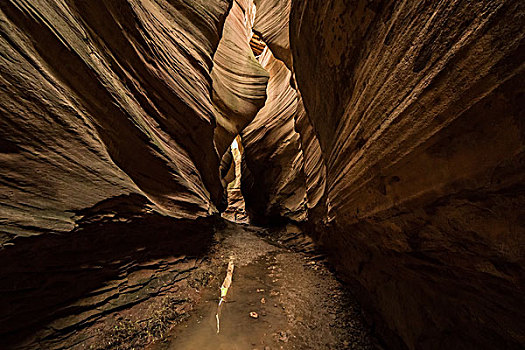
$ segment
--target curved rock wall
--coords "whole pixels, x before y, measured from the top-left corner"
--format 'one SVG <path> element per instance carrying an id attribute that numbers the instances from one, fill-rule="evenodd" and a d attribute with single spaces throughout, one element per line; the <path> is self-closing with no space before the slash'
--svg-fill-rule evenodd
<path id="1" fill-rule="evenodd" d="M 89 0 L 8 0 L 0 2 L 0 255 L 1 266 L 0 339 L 22 340 L 21 332 L 28 332 L 52 321 L 56 322 L 33 340 L 64 338 L 72 330 L 91 325 L 115 310 L 130 308 L 139 301 L 154 297 L 165 288 L 177 288 L 187 261 L 183 256 L 206 246 L 212 230 L 208 216 L 214 214 L 222 195 L 219 173 L 219 158 L 214 144 L 215 112 L 211 97 L 212 58 L 219 42 L 224 21 L 233 1 L 222 0 Z M 167 268 L 151 269 L 140 267 L 149 264 Z M 173 219 L 202 219 L 194 222 Z"/>
<path id="2" fill-rule="evenodd" d="M 523 88 L 524 68 L 524 22 L 525 4 L 521 1 L 354 1 L 294 0 L 292 9 L 290 29 L 295 75 L 307 112 L 319 140 L 326 167 L 326 190 L 327 226 L 317 225 L 313 227 L 341 270 L 357 289 L 379 331 L 387 337 L 390 346 L 424 349 L 442 348 L 519 349 L 525 345 L 524 298 L 524 164 L 525 137 Z"/>
<path id="3" fill-rule="evenodd" d="M 3 115 L 0 127 L 2 135 L 2 165 L 0 172 L 5 195 L 0 204 L 7 218 L 1 222 L 2 231 L 26 235 L 30 232 L 51 229 L 70 230 L 74 225 L 72 217 L 77 210 L 89 207 L 102 200 L 123 194 L 136 193 L 146 196 L 159 211 L 175 217 L 209 216 L 222 193 L 217 170 L 219 161 L 213 144 L 214 114 L 209 92 L 212 57 L 219 40 L 219 32 L 229 5 L 227 1 L 218 1 L 198 7 L 182 1 L 178 4 L 162 1 L 32 1 L 12 0 L 1 3 L 2 86 L 0 102 Z"/>
<path id="4" fill-rule="evenodd" d="M 289 39 L 289 19 L 291 8 L 291 0 L 254 0 L 257 10 L 253 27 L 254 31 L 260 34 L 272 52 L 275 57 L 284 62 L 287 67 L 292 71 L 292 58 Z"/>
<path id="5" fill-rule="evenodd" d="M 276 223 L 284 218 L 303 222 L 330 253 L 335 264 L 360 297 L 369 319 L 391 348 L 426 349 L 520 349 L 524 347 L 525 233 L 525 130 L 523 81 L 525 77 L 525 2 L 518 0 L 487 1 L 299 0 L 8 0 L 0 2 L 0 308 L 0 336 L 8 345 L 23 342 L 30 348 L 81 346 L 96 326 L 119 310 L 151 317 L 164 291 L 190 296 L 192 287 L 182 280 L 200 260 L 185 255 L 201 256 L 209 245 L 217 207 L 222 207 L 223 183 L 234 173 L 226 149 L 240 132 L 243 144 L 241 184 L 247 210 L 254 222 Z M 250 47 L 252 24 L 269 47 L 257 61 Z"/>
<path id="6" fill-rule="evenodd" d="M 228 205 L 226 209 L 222 212 L 221 216 L 227 220 L 239 223 L 249 223 L 249 217 L 246 215 L 245 204 L 241 189 L 242 161 L 244 150 L 241 141 L 240 136 L 237 136 L 234 142 L 228 151 L 232 160 L 233 175 L 228 183 L 226 188 Z"/>
<path id="7" fill-rule="evenodd" d="M 216 116 L 217 126 L 215 130 L 215 141 L 219 154 L 223 155 L 234 139 L 255 117 L 258 111 L 263 107 L 266 100 L 266 91 L 269 75 L 256 59 L 249 44 L 252 36 L 252 27 L 255 14 L 255 7 L 252 0 L 247 0 L 241 3 L 234 2 L 224 26 L 223 35 L 214 57 L 214 66 L 211 74 L 213 82 L 212 87 L 213 101 L 217 110 Z"/>
<path id="8" fill-rule="evenodd" d="M 265 50 L 260 59 L 262 65 L 270 74 L 267 91 L 268 95 L 267 102 L 254 119 L 241 133 L 242 141 L 245 149 L 244 158 L 249 172 L 243 171 L 242 185 L 242 192 L 246 202 L 246 209 L 253 222 L 274 222 L 287 218 L 297 221 L 305 220 L 306 214 L 306 196 L 305 179 L 303 171 L 303 160 L 299 135 L 294 128 L 294 119 L 297 109 L 297 93 L 290 85 L 291 73 L 281 61 L 275 58 L 269 50 Z"/>
<path id="9" fill-rule="evenodd" d="M 300 161 L 303 168 L 302 174 L 304 178 L 306 189 L 307 205 L 309 209 L 314 209 L 324 193 L 325 181 L 325 168 L 321 153 L 318 139 L 305 111 L 300 94 L 297 90 L 294 77 L 289 83 L 297 95 L 295 106 L 294 119 L 295 131 L 300 135 L 300 146 L 295 153 L 288 152 L 288 160 L 282 160 L 286 162 Z M 254 0 L 257 9 L 253 30 L 261 35 L 274 57 L 283 62 L 293 75 L 292 58 L 289 36 L 289 20 L 292 1 L 288 0 L 283 1 L 269 0 Z M 325 213 L 320 207 L 309 212 L 310 220 L 322 219 Z M 302 157 L 297 156 L 301 151 Z M 301 188 L 299 192 L 304 192 Z"/>
<path id="10" fill-rule="evenodd" d="M 303 102 L 299 92 L 298 94 L 297 108 L 295 116 L 295 130 L 299 134 L 301 142 L 301 147 L 303 155 L 303 172 L 305 176 L 308 208 L 312 214 L 316 207 L 324 207 L 322 199 L 324 195 L 326 178 L 326 169 L 322 155 L 320 145 L 314 130 L 304 108 Z M 309 214 L 309 220 L 313 219 Z M 324 211 L 321 216 L 325 214 Z"/>

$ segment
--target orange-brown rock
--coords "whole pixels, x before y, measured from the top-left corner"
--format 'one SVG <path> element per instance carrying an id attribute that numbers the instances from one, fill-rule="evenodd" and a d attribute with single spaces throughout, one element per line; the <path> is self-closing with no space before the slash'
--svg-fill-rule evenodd
<path id="1" fill-rule="evenodd" d="M 42 336 L 49 340 L 58 335 L 63 337 L 76 326 L 88 325 L 117 307 L 123 308 L 161 292 L 162 285 L 134 283 L 130 274 L 142 264 L 161 258 L 184 255 L 186 250 L 205 246 L 212 232 L 207 217 L 218 212 L 216 208 L 223 194 L 219 176 L 219 158 L 214 144 L 215 108 L 212 102 L 212 58 L 220 40 L 223 24 L 232 2 L 224 0 L 189 1 L 175 0 L 34 0 L 8 0 L 0 2 L 0 239 L 1 246 L 0 335 L 3 347 L 8 338 L 21 340 L 20 334 L 59 318 L 61 325 L 53 324 Z M 147 269 L 142 278 L 154 280 L 165 278 L 174 286 L 179 267 L 170 264 L 166 271 Z M 189 222 L 174 219 L 197 219 L 198 231 Z M 117 281 L 129 281 L 126 288 Z M 78 305 L 69 305 L 77 300 L 84 300 Z"/>
<path id="2" fill-rule="evenodd" d="M 3 231 L 23 235 L 48 229 L 68 231 L 74 227 L 74 211 L 89 207 L 102 200 L 124 194 L 137 193 L 147 197 L 158 211 L 177 217 L 209 216 L 222 193 L 217 171 L 219 161 L 213 143 L 214 117 L 210 94 L 211 57 L 219 40 L 219 30 L 228 9 L 228 1 L 216 1 L 195 9 L 184 2 L 177 5 L 161 1 L 68 1 L 62 5 L 52 1 L 13 1 L 1 3 L 2 94 L 1 99 L 2 165 L 0 172 L 5 195 L 0 204 L 7 220 L 2 221 Z"/>
<path id="3" fill-rule="evenodd" d="M 301 142 L 301 148 L 303 155 L 303 172 L 305 176 L 307 199 L 307 207 L 312 210 L 309 212 L 312 213 L 322 199 L 325 190 L 326 170 L 322 156 L 320 145 L 314 130 L 304 108 L 302 99 L 298 93 L 297 109 L 295 116 L 295 130 L 299 133 Z M 322 202 L 319 207 L 323 206 Z M 325 213 L 321 211 L 322 215 Z"/>
<path id="4" fill-rule="evenodd" d="M 203 262 L 221 211 L 232 220 L 244 220 L 246 211 L 255 223 L 273 224 L 291 220 L 299 222 L 322 244 L 339 272 L 362 302 L 363 310 L 387 349 L 523 349 L 525 345 L 525 104 L 525 3 L 521 0 L 354 0 L 3 0 L 0 9 L 0 348 L 81 348 L 111 340 L 121 315 L 140 317 L 175 319 L 187 311 L 197 293 L 189 273 Z M 245 151 L 232 154 L 231 142 L 239 134 Z M 118 338 L 110 347 L 121 348 Z"/>
<path id="5" fill-rule="evenodd" d="M 260 34 L 265 42 L 271 50 L 274 56 L 284 62 L 287 67 L 292 71 L 292 56 L 290 48 L 289 35 L 289 19 L 292 0 L 254 0 L 257 10 L 253 27 L 254 31 Z"/>
<path id="6" fill-rule="evenodd" d="M 257 113 L 264 105 L 266 98 L 266 89 L 269 77 L 267 72 L 256 59 L 250 45 L 250 41 L 252 37 L 252 25 L 255 14 L 255 7 L 252 0 L 246 0 L 239 3 L 235 0 L 225 23 L 222 37 L 214 57 L 214 64 L 211 75 L 213 80 L 212 89 L 212 97 L 217 111 L 215 115 L 217 124 L 215 131 L 215 141 L 219 154 L 222 155 L 230 145 L 236 136 L 253 120 Z"/>
<path id="7" fill-rule="evenodd" d="M 249 223 L 249 219 L 246 213 L 244 198 L 241 191 L 242 165 L 242 161 L 244 150 L 242 145 L 240 136 L 237 136 L 235 140 L 223 158 L 227 158 L 231 159 L 231 169 L 233 169 L 233 176 L 229 177 L 225 177 L 225 182 L 227 181 L 226 189 L 227 201 L 227 207 L 222 213 L 222 217 L 228 220 L 239 223 Z"/>
<path id="8" fill-rule="evenodd" d="M 259 112 L 253 121 L 243 131 L 241 135 L 245 151 L 246 166 L 250 171 L 243 171 L 242 190 L 246 203 L 246 209 L 252 220 L 262 222 L 270 222 L 286 218 L 298 221 L 304 220 L 306 215 L 306 189 L 303 168 L 303 160 L 299 135 L 294 128 L 294 117 L 297 111 L 298 98 L 296 92 L 290 85 L 291 73 L 284 64 L 273 56 L 270 50 L 266 50 L 260 58 L 261 64 L 270 74 L 268 85 L 268 97 L 265 105 Z"/>
<path id="9" fill-rule="evenodd" d="M 327 226 L 317 225 L 313 228 L 339 267 L 356 289 L 378 331 L 386 337 L 388 346 L 413 349 L 519 349 L 524 347 L 525 271 L 524 179 L 525 137 L 523 85 L 525 64 L 524 27 L 525 2 L 512 0 L 500 1 L 333 1 L 293 1 L 290 28 L 294 70 L 308 116 L 319 139 L 326 168 L 326 194 Z"/>

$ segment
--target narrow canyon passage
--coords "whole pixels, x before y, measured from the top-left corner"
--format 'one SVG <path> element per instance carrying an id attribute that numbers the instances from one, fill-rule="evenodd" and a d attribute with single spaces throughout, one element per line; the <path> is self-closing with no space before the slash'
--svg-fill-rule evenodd
<path id="1" fill-rule="evenodd" d="M 276 349 L 519 350 L 525 349 L 525 69 L 525 0 L 0 0 L 0 350 Z"/>
<path id="2" fill-rule="evenodd" d="M 296 226 L 290 225 L 284 228 L 268 231 L 262 228 L 229 224 L 215 235 L 216 242 L 206 263 L 193 273 L 211 276 L 202 287 L 198 301 L 190 316 L 171 330 L 165 338 L 151 345 L 147 349 L 204 349 L 373 349 L 368 328 L 363 321 L 356 301 L 326 267 L 326 259 L 315 250 L 313 242 L 305 237 Z M 235 264 L 232 283 L 221 311 L 219 334 L 216 319 L 219 291 L 230 256 Z"/>

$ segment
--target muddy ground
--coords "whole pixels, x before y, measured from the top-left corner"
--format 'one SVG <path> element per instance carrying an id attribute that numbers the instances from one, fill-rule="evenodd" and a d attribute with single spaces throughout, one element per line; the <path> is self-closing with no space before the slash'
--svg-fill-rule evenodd
<path id="1" fill-rule="evenodd" d="M 357 303 L 330 271 L 323 256 L 316 252 L 311 241 L 299 233 L 295 227 L 289 225 L 286 229 L 270 232 L 254 227 L 229 224 L 217 233 L 214 246 L 206 262 L 193 273 L 202 284 L 195 289 L 198 294 L 192 310 L 166 333 L 146 348 L 150 350 L 248 349 L 375 349 L 369 332 L 361 317 Z M 235 263 L 233 282 L 220 315 L 220 332 L 217 333 L 216 317 L 220 286 L 226 274 L 226 266 L 232 257 Z M 251 312 L 257 313 L 257 318 L 250 316 Z"/>

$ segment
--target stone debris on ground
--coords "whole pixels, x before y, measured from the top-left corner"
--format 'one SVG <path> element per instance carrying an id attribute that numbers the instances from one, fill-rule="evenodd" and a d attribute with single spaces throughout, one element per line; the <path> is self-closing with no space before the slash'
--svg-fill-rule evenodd
<path id="1" fill-rule="evenodd" d="M 148 350 L 171 350 L 260 349 L 335 350 L 358 349 L 373 349 L 370 331 L 362 319 L 359 308 L 354 299 L 328 269 L 324 261 L 317 264 L 319 270 L 312 269 L 303 261 L 308 261 L 313 248 L 308 245 L 303 245 L 307 252 L 293 250 L 282 244 L 277 243 L 271 232 L 250 227 L 228 229 L 219 233 L 213 256 L 209 268 L 222 278 L 225 272 L 224 256 L 241 256 L 229 291 L 230 301 L 225 304 L 221 318 L 221 334 L 214 333 L 213 320 L 216 310 L 211 303 L 197 303 L 189 318 L 173 329 L 165 342 L 158 342 Z M 201 291 L 201 300 L 217 298 L 217 289 L 212 285 L 222 283 L 218 278 Z M 275 280 L 270 275 L 277 270 L 283 277 Z M 257 322 L 245 322 L 248 317 Z"/>

